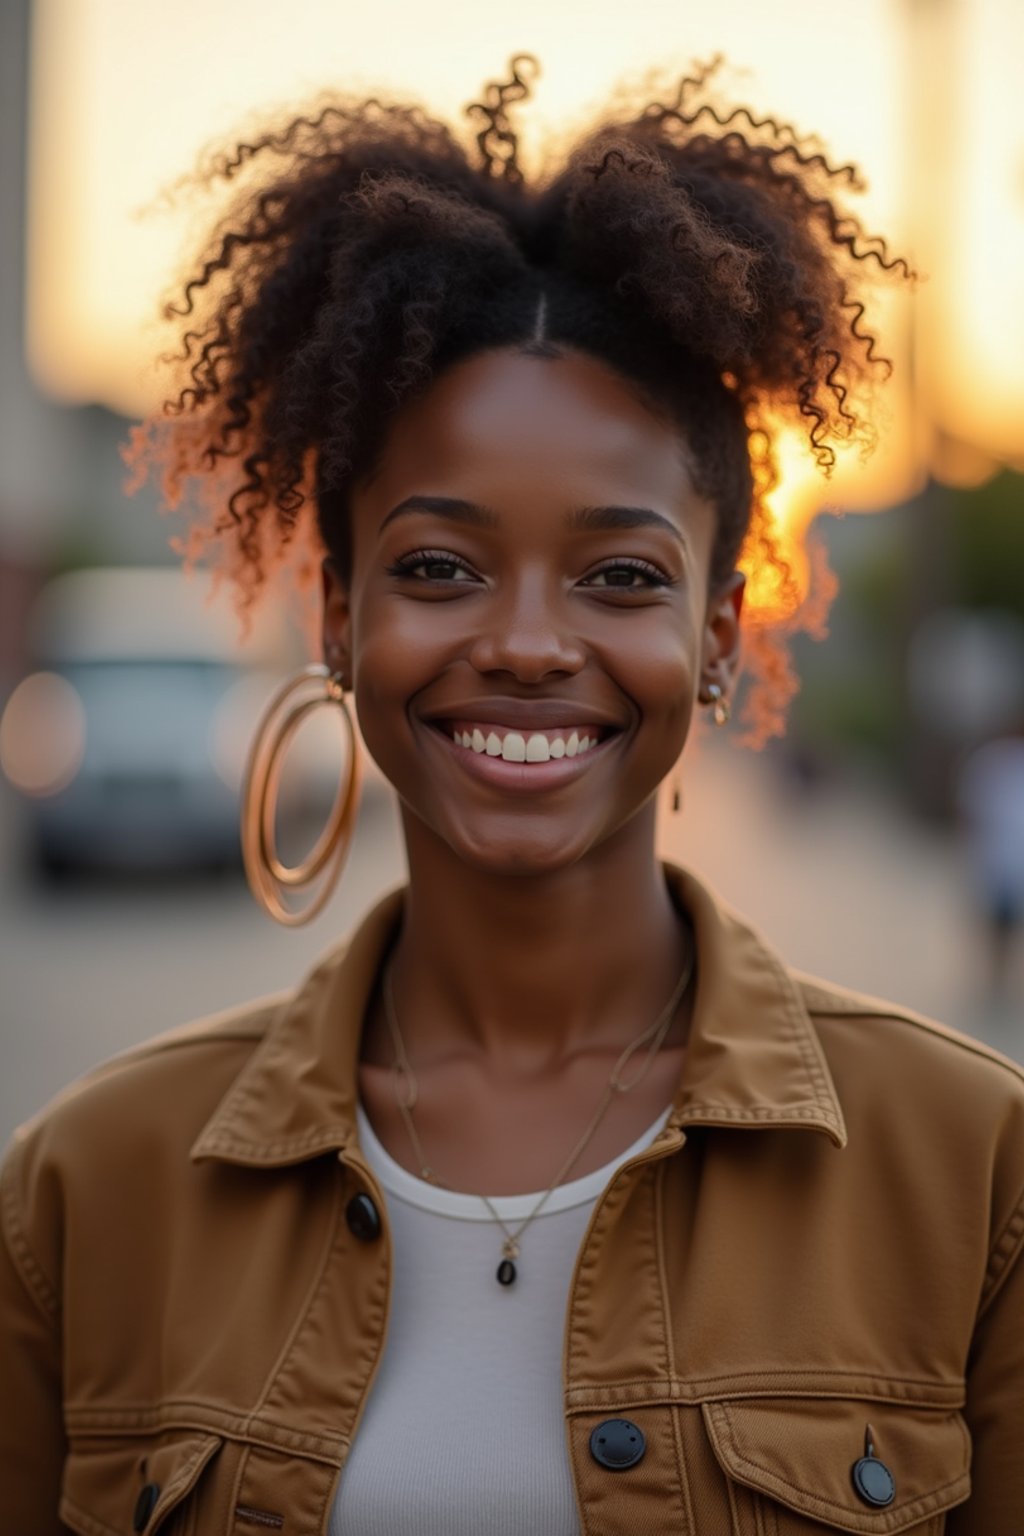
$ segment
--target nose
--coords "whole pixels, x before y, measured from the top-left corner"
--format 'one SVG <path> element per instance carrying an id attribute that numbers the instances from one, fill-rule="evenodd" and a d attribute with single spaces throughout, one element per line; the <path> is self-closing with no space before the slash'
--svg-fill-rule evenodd
<path id="1" fill-rule="evenodd" d="M 585 664 L 585 649 L 571 624 L 563 603 L 540 573 L 526 575 L 494 594 L 486 616 L 471 646 L 469 660 L 480 673 L 506 671 L 523 683 L 535 683 L 554 672 L 574 674 Z"/>

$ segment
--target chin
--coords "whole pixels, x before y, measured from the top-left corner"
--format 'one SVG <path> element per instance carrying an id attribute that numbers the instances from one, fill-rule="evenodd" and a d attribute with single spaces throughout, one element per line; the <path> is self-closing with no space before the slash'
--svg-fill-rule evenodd
<path id="1" fill-rule="evenodd" d="M 516 877 L 540 877 L 571 869 L 596 851 L 619 839 L 637 837 L 653 844 L 656 801 L 659 779 L 634 801 L 623 795 L 599 805 L 593 796 L 581 805 L 540 805 L 478 806 L 470 796 L 462 803 L 447 794 L 430 796 L 423 783 L 406 786 L 414 792 L 405 794 L 396 786 L 407 849 L 430 859 L 429 843 L 434 842 L 438 854 L 444 849 L 468 869 L 491 876 Z"/>
<path id="2" fill-rule="evenodd" d="M 539 828 L 533 837 L 523 829 L 508 828 L 505 832 L 492 832 L 478 840 L 468 837 L 463 826 L 456 835 L 444 838 L 453 852 L 467 865 L 483 873 L 513 877 L 528 877 L 555 873 L 576 864 L 593 846 L 594 839 L 577 834 L 560 841 L 552 839 L 550 828 Z"/>

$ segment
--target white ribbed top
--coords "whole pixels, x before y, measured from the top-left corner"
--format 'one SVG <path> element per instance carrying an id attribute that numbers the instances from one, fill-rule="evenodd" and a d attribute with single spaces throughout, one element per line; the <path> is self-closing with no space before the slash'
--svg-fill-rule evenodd
<path id="1" fill-rule="evenodd" d="M 407 1172 L 384 1150 L 360 1105 L 357 1118 L 362 1149 L 385 1194 L 392 1234 L 394 1262 L 390 1317 L 383 1358 L 340 1483 L 329 1523 L 332 1536 L 580 1536 L 566 1446 L 562 1396 L 562 1353 L 566 1302 L 579 1247 L 595 1203 L 618 1167 L 650 1144 L 668 1120 L 669 1105 L 641 1137 L 601 1169 L 556 1188 L 522 1237 L 515 1284 L 504 1288 L 495 1280 L 504 1236 L 480 1197 L 441 1189 Z M 503 1220 L 513 1228 L 533 1210 L 543 1192 L 492 1199 Z"/>

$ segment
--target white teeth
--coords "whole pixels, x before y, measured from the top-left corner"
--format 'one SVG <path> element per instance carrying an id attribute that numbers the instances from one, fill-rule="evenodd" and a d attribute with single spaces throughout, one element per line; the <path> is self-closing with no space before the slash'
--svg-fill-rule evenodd
<path id="1" fill-rule="evenodd" d="M 522 762 L 527 758 L 525 738 L 517 732 L 509 732 L 503 740 L 501 755 L 505 761 Z"/>
<path id="2" fill-rule="evenodd" d="M 527 736 L 511 730 L 502 738 L 493 730 L 487 735 L 477 726 L 472 731 L 454 730 L 453 737 L 458 745 L 479 755 L 485 753 L 492 757 L 502 757 L 505 761 L 540 763 L 564 757 L 576 757 L 598 744 L 598 738 L 572 731 L 568 738 L 556 737 L 550 740 L 542 732 L 533 732 Z"/>

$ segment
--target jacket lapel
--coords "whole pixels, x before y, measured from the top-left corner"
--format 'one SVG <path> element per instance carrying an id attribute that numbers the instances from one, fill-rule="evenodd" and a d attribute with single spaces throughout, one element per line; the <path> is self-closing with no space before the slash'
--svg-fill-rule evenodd
<path id="1" fill-rule="evenodd" d="M 690 873 L 674 865 L 665 869 L 674 898 L 693 923 L 697 950 L 697 988 L 691 1037 L 669 1125 L 786 1126 L 822 1131 L 839 1147 L 847 1142 L 842 1113 L 822 1047 L 799 986 L 775 952 L 753 928 Z"/>

